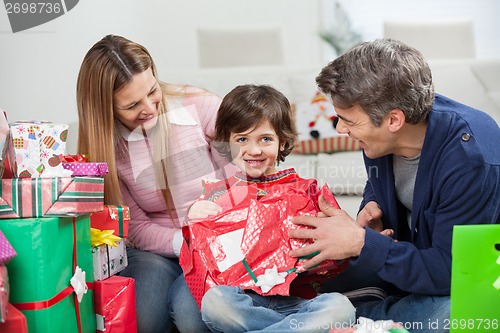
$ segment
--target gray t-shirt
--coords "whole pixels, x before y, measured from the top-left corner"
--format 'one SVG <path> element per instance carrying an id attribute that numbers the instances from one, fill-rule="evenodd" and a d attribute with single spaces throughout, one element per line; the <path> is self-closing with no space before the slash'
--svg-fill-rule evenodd
<path id="1" fill-rule="evenodd" d="M 420 158 L 420 154 L 415 157 L 410 158 L 394 155 L 393 158 L 393 166 L 395 182 L 395 187 L 398 200 L 407 208 L 408 212 L 407 216 L 408 220 L 408 224 L 411 229 L 411 216 L 414 192 L 415 182 Z"/>

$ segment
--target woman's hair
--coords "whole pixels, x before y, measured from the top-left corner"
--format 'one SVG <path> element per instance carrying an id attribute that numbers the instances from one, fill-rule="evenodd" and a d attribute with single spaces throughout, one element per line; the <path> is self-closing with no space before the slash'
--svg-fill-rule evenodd
<path id="1" fill-rule="evenodd" d="M 283 145 L 284 149 L 279 151 L 277 161 L 284 161 L 286 156 L 292 151 L 298 133 L 296 129 L 290 104 L 287 98 L 280 92 L 271 86 L 265 85 L 252 85 L 250 84 L 238 86 L 229 92 L 223 99 L 218 112 L 215 127 L 215 134 L 213 135 L 214 147 L 231 162 L 232 158 L 229 143 L 231 133 L 241 133 L 254 128 L 263 122 L 267 120 L 276 132 L 279 138 L 280 146 Z"/>
<path id="2" fill-rule="evenodd" d="M 431 71 L 427 63 L 419 51 L 399 41 L 390 39 L 378 39 L 373 41 L 358 44 L 334 60 L 322 69 L 316 80 L 320 90 L 333 101 L 334 106 L 345 109 L 358 105 L 369 115 L 372 122 L 375 126 L 380 126 L 383 118 L 393 109 L 399 109 L 403 111 L 407 123 L 416 124 L 426 120 L 431 109 L 434 99 L 434 90 Z"/>
<path id="3" fill-rule="evenodd" d="M 109 35 L 94 44 L 84 57 L 79 73 L 77 83 L 77 103 L 79 120 L 78 143 L 78 153 L 89 154 L 91 161 L 107 162 L 109 173 L 105 176 L 104 199 L 106 204 L 122 204 L 123 200 L 119 186 L 116 164 L 116 154 L 121 150 L 126 150 L 126 143 L 120 138 L 115 122 L 113 97 L 115 93 L 132 81 L 133 76 L 151 68 L 153 75 L 157 78 L 156 68 L 152 58 L 146 48 L 121 36 Z M 158 133 L 167 133 L 166 117 L 158 117 Z M 166 113 L 164 99 L 159 106 L 159 115 Z M 161 150 L 168 148 L 160 147 L 158 151 L 165 156 L 169 156 Z M 162 90 L 166 89 L 162 83 Z"/>

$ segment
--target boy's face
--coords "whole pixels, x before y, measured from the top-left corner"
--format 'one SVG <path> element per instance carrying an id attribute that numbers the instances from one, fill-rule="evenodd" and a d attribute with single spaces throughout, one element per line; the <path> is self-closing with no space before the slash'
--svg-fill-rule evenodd
<path id="1" fill-rule="evenodd" d="M 278 155 L 281 148 L 278 136 L 274 129 L 269 122 L 265 120 L 253 128 L 241 133 L 232 132 L 229 140 L 233 162 L 240 170 L 248 176 L 255 178 L 276 173 L 275 167 Z"/>

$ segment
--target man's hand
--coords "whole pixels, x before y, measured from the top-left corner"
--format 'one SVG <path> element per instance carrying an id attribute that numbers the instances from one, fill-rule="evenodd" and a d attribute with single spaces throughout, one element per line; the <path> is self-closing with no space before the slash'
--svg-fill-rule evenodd
<path id="1" fill-rule="evenodd" d="M 365 227 L 365 226 L 379 232 L 384 235 L 391 237 L 394 235 L 394 230 L 390 229 L 383 229 L 383 224 L 381 219 L 382 217 L 382 212 L 378 204 L 374 201 L 369 201 L 359 213 L 356 221 L 360 226 Z"/>
<path id="2" fill-rule="evenodd" d="M 335 260 L 339 260 L 354 256 L 358 256 L 364 244 L 365 230 L 354 221 L 345 211 L 331 207 L 321 195 L 319 198 L 319 208 L 326 217 L 301 216 L 295 217 L 291 220 L 294 224 L 310 226 L 312 228 L 306 228 L 291 230 L 289 232 L 289 237 L 293 238 L 308 239 L 313 239 L 315 243 L 289 252 L 290 256 L 295 257 L 300 257 L 309 255 L 315 252 L 319 252 L 317 255 L 304 262 L 303 266 L 306 270 L 328 259 Z"/>
<path id="3" fill-rule="evenodd" d="M 195 202 L 190 208 L 188 214 L 188 219 L 203 219 L 209 216 L 213 216 L 218 214 L 222 212 L 222 207 L 215 203 L 211 201 L 205 200 L 201 200 Z"/>

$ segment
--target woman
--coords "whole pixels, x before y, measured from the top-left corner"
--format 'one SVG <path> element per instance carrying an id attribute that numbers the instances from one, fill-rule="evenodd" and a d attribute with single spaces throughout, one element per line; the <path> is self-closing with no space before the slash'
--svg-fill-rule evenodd
<path id="1" fill-rule="evenodd" d="M 174 323 L 180 331 L 193 332 L 207 331 L 195 302 L 186 285 L 178 261 L 182 238 L 180 227 L 187 208 L 200 195 L 201 178 L 223 178 L 235 173 L 235 169 L 224 158 L 211 148 L 209 136 L 213 130 L 220 98 L 204 90 L 195 87 L 166 84 L 158 80 L 155 64 L 149 53 L 143 46 L 119 36 L 108 35 L 94 45 L 85 56 L 80 69 L 77 85 L 77 98 L 79 121 L 78 153 L 90 154 L 90 161 L 103 161 L 108 163 L 109 172 L 105 179 L 105 204 L 129 206 L 131 211 L 127 250 L 128 266 L 120 275 L 135 278 L 138 331 L 150 333 L 171 331 Z"/>

